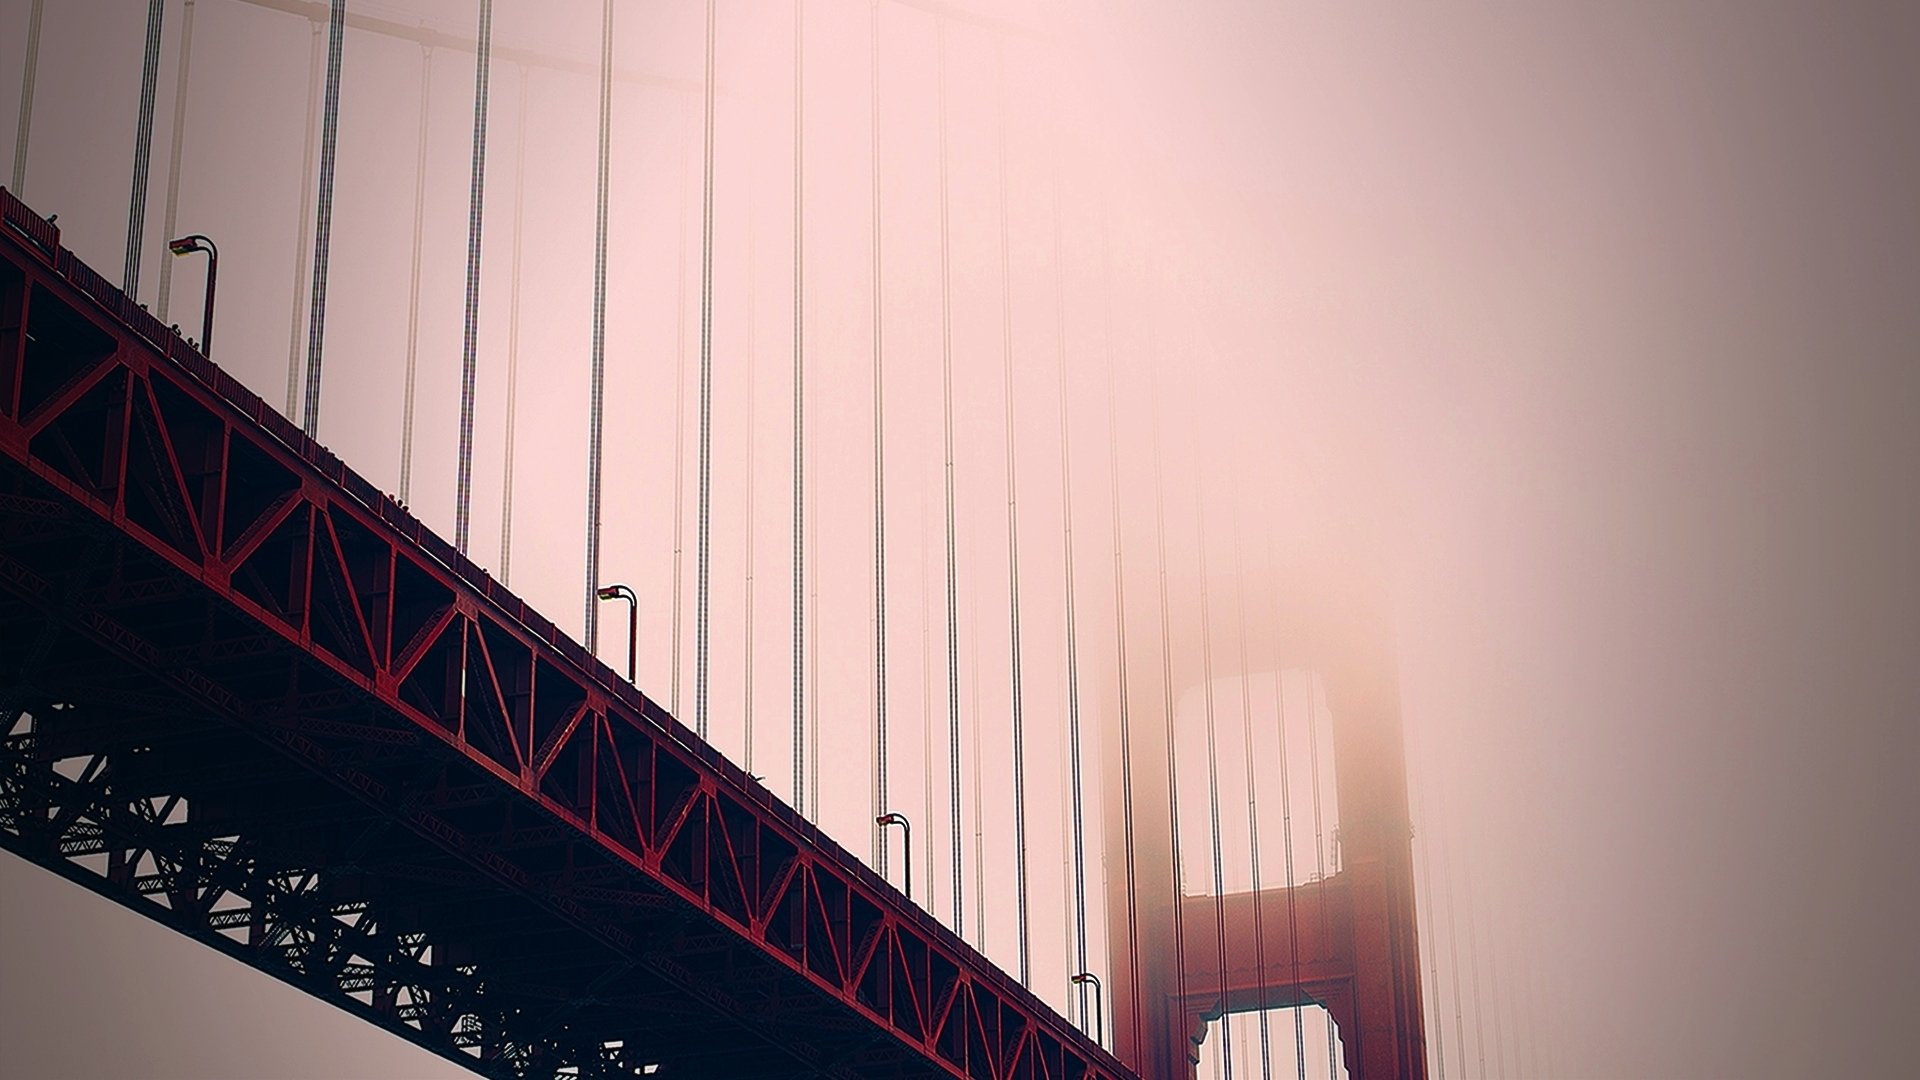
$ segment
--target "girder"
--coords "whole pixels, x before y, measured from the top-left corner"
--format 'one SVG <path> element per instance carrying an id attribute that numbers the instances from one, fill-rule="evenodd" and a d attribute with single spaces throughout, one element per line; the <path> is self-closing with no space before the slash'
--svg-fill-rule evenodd
<path id="1" fill-rule="evenodd" d="M 507 1077 L 566 1076 L 841 1077 L 1127 1078 L 1124 1067 L 503 587 L 59 246 L 58 230 L 0 191 L 0 507 L 0 846 L 481 1073 Z"/>

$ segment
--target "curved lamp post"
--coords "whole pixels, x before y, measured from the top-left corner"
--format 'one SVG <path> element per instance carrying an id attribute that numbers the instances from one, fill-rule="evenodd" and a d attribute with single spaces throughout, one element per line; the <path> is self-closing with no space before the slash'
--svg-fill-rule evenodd
<path id="1" fill-rule="evenodd" d="M 1102 986 L 1098 976 L 1090 972 L 1082 972 L 1071 976 L 1070 982 L 1076 985 L 1090 984 L 1094 991 L 1094 1004 L 1091 1012 L 1096 1028 L 1096 1043 L 1104 1047 L 1104 1011 L 1102 997 Z M 1083 1025 L 1086 1020 L 1083 1013 Z"/>
<path id="2" fill-rule="evenodd" d="M 176 257 L 205 251 L 209 258 L 205 287 L 202 331 L 200 345 L 201 354 L 211 357 L 211 342 L 213 333 L 215 293 L 217 277 L 218 257 L 217 249 L 209 237 L 201 234 L 193 234 L 168 241 L 169 251 Z"/>
<path id="3" fill-rule="evenodd" d="M 875 822 L 884 830 L 886 826 L 897 825 L 901 828 L 903 839 L 903 873 L 904 893 L 909 902 L 912 898 L 911 829 L 909 820 L 902 814 L 895 812 L 888 812 L 875 818 Z"/>
<path id="4" fill-rule="evenodd" d="M 637 594 L 628 586 L 621 583 L 601 587 L 596 590 L 596 597 L 601 601 L 624 600 L 629 604 L 629 630 L 627 676 L 629 682 L 637 684 L 636 672 L 637 668 L 637 615 L 638 607 Z"/>

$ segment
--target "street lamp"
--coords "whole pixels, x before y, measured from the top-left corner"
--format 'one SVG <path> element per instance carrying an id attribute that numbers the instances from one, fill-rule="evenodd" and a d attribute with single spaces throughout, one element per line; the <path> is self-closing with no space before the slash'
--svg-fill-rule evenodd
<path id="1" fill-rule="evenodd" d="M 1091 972 L 1082 972 L 1071 976 L 1070 981 L 1075 985 L 1091 985 L 1094 991 L 1094 1003 L 1091 1014 L 1096 1026 L 1096 1043 L 1104 1048 L 1104 1012 L 1102 998 L 1102 986 L 1098 976 Z M 1083 1026 L 1087 1018 L 1083 1010 Z"/>
<path id="2" fill-rule="evenodd" d="M 209 257 L 205 288 L 203 323 L 200 346 L 202 354 L 210 358 L 214 316 L 215 290 L 217 276 L 218 256 L 216 247 L 209 238 L 201 234 L 194 234 L 169 241 L 168 248 L 175 257 L 204 251 Z"/>
<path id="3" fill-rule="evenodd" d="M 637 683 L 636 673 L 637 665 L 637 623 L 638 601 L 634 590 L 623 584 L 613 584 L 596 589 L 596 597 L 601 601 L 624 600 L 629 603 L 629 631 L 627 677 L 630 683 Z"/>
<path id="4" fill-rule="evenodd" d="M 903 872 L 904 892 L 907 899 L 911 902 L 912 896 L 911 830 L 909 820 L 902 814 L 895 812 L 889 812 L 876 817 L 875 823 L 883 829 L 891 824 L 901 826 L 903 838 Z"/>

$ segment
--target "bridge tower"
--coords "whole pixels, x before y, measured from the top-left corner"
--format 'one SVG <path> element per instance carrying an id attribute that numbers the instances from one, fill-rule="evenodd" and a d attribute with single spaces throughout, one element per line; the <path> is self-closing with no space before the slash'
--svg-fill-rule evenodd
<path id="1" fill-rule="evenodd" d="M 1210 673 L 1200 643 L 1203 626 L 1192 605 L 1172 610 L 1166 672 L 1177 692 L 1204 682 L 1292 669 L 1317 675 L 1330 711 L 1338 820 L 1339 869 L 1322 880 L 1225 895 L 1183 893 L 1173 848 L 1165 715 L 1136 688 L 1128 718 L 1127 767 L 1123 769 L 1119 723 L 1104 724 L 1103 809 L 1110 850 L 1106 892 L 1113 1049 L 1142 1076 L 1186 1079 L 1194 1075 L 1207 1022 L 1223 1015 L 1317 1003 L 1331 1014 L 1352 1080 L 1423 1080 L 1427 1076 L 1410 820 L 1396 668 L 1380 607 L 1365 589 L 1331 585 L 1334 575 L 1317 575 L 1309 585 L 1247 582 L 1247 671 L 1238 670 L 1238 650 L 1214 648 Z M 1132 665 L 1150 685 L 1163 679 L 1158 643 L 1137 645 Z M 1130 808 L 1133 888 L 1119 863 Z M 1223 988 L 1217 915 L 1224 915 L 1227 964 Z M 1275 776 L 1257 777 L 1263 793 L 1279 789 Z M 1264 932 L 1264 949 L 1255 949 L 1257 923 Z M 1183 768 L 1181 783 L 1191 783 L 1196 770 Z"/>

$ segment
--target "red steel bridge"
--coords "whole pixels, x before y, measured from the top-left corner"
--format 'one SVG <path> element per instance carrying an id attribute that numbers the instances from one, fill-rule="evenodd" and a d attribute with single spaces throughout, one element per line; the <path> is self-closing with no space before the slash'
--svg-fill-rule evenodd
<path id="1" fill-rule="evenodd" d="M 1161 709 L 1128 711 L 1118 442 L 1112 445 L 1117 680 L 1077 677 L 1060 176 L 1051 183 L 1065 606 L 1072 886 L 1062 874 L 1081 1022 L 1069 1022 L 1025 985 L 1031 978 L 1026 729 L 1022 717 L 1007 77 L 1002 46 L 1029 29 L 967 13 L 941 0 L 902 0 L 936 17 L 921 54 L 935 71 L 934 112 L 916 111 L 915 130 L 937 129 L 945 467 L 951 928 L 701 737 L 706 733 L 716 5 L 707 4 L 705 84 L 620 73 L 674 94 L 704 89 L 697 734 L 597 658 L 594 601 L 586 602 L 586 647 L 467 558 L 492 4 L 470 39 L 355 13 L 343 1 L 248 0 L 311 21 L 305 148 L 319 151 L 304 425 L 294 423 L 165 324 L 170 279 L 162 272 L 157 318 L 137 300 L 164 8 L 149 0 L 125 267 L 119 287 L 62 246 L 55 224 L 0 187 L 0 847 L 476 1072 L 501 1077 L 963 1077 L 971 1080 L 1188 1080 L 1210 1049 L 1232 1077 L 1227 1015 L 1319 1006 L 1327 1013 L 1325 1077 L 1424 1080 L 1427 1060 L 1411 819 L 1390 637 L 1359 590 L 1321 582 L 1322 567 L 1294 568 L 1292 581 L 1240 578 L 1237 601 L 1262 601 L 1251 622 L 1240 612 L 1239 664 L 1211 652 L 1203 539 L 1197 619 L 1170 617 L 1158 418 L 1150 426 L 1158 523 Z M 476 60 L 456 540 L 449 543 L 316 441 L 343 33 L 348 26 L 422 47 L 410 328 L 418 317 L 432 51 L 472 52 Z M 1011 898 L 983 864 L 976 718 L 971 755 L 962 752 L 954 483 L 947 25 L 989 30 L 992 85 L 962 83 L 955 95 L 994 102 L 1002 362 L 1015 868 Z M 1251 888 L 1233 891 L 1225 878 L 1211 697 L 1205 716 L 1214 888 L 1195 893 L 1181 856 L 1174 691 L 1271 680 L 1281 752 L 1277 778 L 1260 773 L 1250 714 L 1244 718 Z M 1318 750 L 1312 767 L 1315 866 L 1295 876 L 1290 833 L 1283 885 L 1262 884 L 1255 791 L 1279 786 L 1287 819 L 1285 672 L 1309 673 L 1326 700 L 1336 808 L 1334 859 L 1322 866 Z M 908 825 L 887 799 L 881 12 L 868 6 L 874 434 L 874 822 Z M 605 587 L 600 563 L 613 3 L 602 4 L 592 393 L 589 412 L 588 595 L 640 600 L 630 586 Z M 794 111 L 795 802 L 802 784 L 805 23 L 796 3 L 791 96 Z M 986 942 L 986 906 L 1017 908 L 1018 978 L 957 934 L 967 874 L 962 870 L 962 766 L 972 757 L 975 942 Z M 209 254 L 202 342 L 211 337 L 216 253 L 207 236 L 173 237 L 185 131 L 193 3 L 184 4 L 164 229 L 174 252 Z M 585 73 L 591 66 L 515 48 L 499 53 L 521 70 L 514 151 L 512 341 L 517 342 L 528 67 Z M 12 189 L 23 189 L 43 3 L 32 5 Z M 1082 804 L 1097 800 L 1104 848 L 1089 901 Z M 1082 704 L 1102 749 L 1094 794 L 1081 791 Z M 400 493 L 408 493 L 415 357 L 410 329 Z M 679 701 L 679 539 L 674 554 L 674 701 Z M 501 565 L 511 524 L 511 375 Z M 1116 439 L 1113 355 L 1105 357 L 1109 439 Z M 1104 901 L 1104 942 L 1090 943 L 1087 909 Z M 686 293 L 687 194 L 682 184 L 680 290 Z M 1308 1080 L 1299 1012 L 1294 1013 L 1297 1075 Z M 750 509 L 746 638 L 752 638 Z M 924 814 L 934 818 L 929 749 Z"/>
<path id="2" fill-rule="evenodd" d="M 55 226 L 0 193 L 0 720 L 0 842 L 17 854 L 453 1060 L 494 1076 L 1121 1078 L 1136 1075 L 302 432 L 65 250 Z"/>
<path id="3" fill-rule="evenodd" d="M 1117 1078 L 1190 1074 L 1207 1019 L 1229 1012 L 1320 1002 L 1338 1022 L 1351 1077 L 1426 1075 L 1407 805 L 1396 702 L 1378 656 L 1356 647 L 1331 652 L 1345 867 L 1324 880 L 1220 898 L 1179 894 L 1165 830 L 1135 829 L 1133 873 L 1109 893 L 1116 1058 L 1029 992 L 61 246 L 58 229 L 0 188 L 0 845 L 21 856 L 480 1073 L 497 1076 Z M 1169 762 L 1139 730 L 1128 775 L 1136 821 L 1167 821 Z M 1169 663 L 1186 680 L 1198 661 L 1182 652 Z M 1109 817 L 1126 801 L 1117 782 L 1105 794 Z"/>

